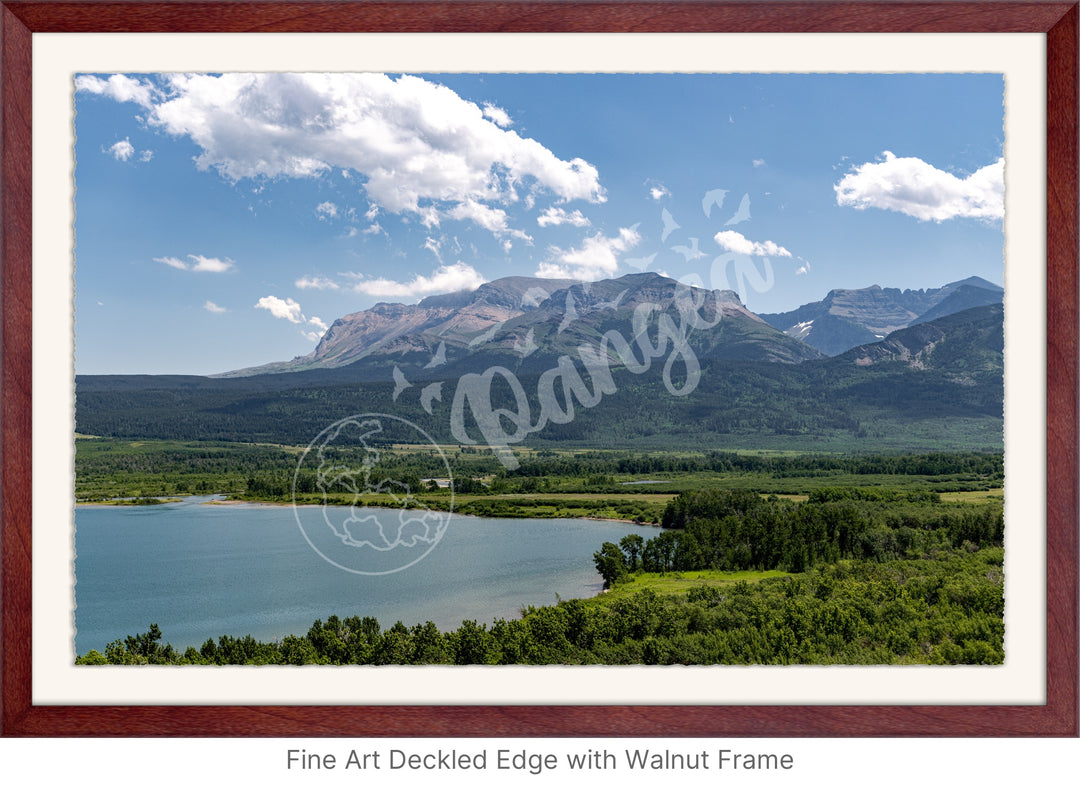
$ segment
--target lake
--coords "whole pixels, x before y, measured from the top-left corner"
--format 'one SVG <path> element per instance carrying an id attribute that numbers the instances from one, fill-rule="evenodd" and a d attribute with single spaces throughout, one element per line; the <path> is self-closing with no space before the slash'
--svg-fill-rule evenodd
<path id="1" fill-rule="evenodd" d="M 456 629 L 464 619 L 490 623 L 496 618 L 515 618 L 523 605 L 542 605 L 598 593 L 603 585 L 592 558 L 604 541 L 616 541 L 630 532 L 649 538 L 660 532 L 655 528 L 592 520 L 495 519 L 453 515 L 441 540 L 420 560 L 392 574 L 358 575 L 329 564 L 306 541 L 291 507 L 254 505 L 206 505 L 207 498 L 189 498 L 177 503 L 148 506 L 76 506 L 76 650 L 79 655 L 158 624 L 166 641 L 179 651 L 225 634 L 267 640 L 306 633 L 313 622 L 333 614 L 375 616 L 385 629 L 399 620 L 408 626 L 431 620 L 443 630 Z M 384 516 L 389 510 L 357 509 L 354 514 Z"/>

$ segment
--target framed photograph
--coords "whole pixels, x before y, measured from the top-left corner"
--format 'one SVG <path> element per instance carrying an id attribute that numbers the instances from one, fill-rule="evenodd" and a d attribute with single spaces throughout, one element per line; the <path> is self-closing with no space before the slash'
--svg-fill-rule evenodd
<path id="1" fill-rule="evenodd" d="M 209 3 L 2 2 L 2 722 L 4 736 L 1075 736 L 1077 732 L 1077 3 L 633 2 Z"/>

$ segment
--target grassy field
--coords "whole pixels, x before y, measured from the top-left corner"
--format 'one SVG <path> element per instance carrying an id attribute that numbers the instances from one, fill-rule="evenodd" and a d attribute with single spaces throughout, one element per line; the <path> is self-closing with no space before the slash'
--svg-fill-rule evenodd
<path id="1" fill-rule="evenodd" d="M 662 573 L 638 572 L 632 574 L 629 579 L 618 583 L 611 589 L 599 595 L 605 599 L 614 599 L 631 596 L 637 592 L 648 588 L 661 595 L 685 594 L 692 587 L 703 585 L 715 585 L 719 586 L 732 585 L 739 582 L 756 583 L 763 580 L 782 577 L 789 577 L 791 573 L 773 570 L 767 571 L 749 571 L 719 572 L 712 570 L 673 572 Z"/>
<path id="2" fill-rule="evenodd" d="M 995 488 L 984 491 L 946 492 L 941 493 L 940 498 L 944 502 L 985 503 L 1003 500 L 1004 494 L 1004 488 Z"/>

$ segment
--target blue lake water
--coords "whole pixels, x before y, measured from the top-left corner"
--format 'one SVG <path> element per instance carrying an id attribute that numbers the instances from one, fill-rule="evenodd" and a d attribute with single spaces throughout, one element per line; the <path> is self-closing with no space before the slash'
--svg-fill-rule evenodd
<path id="1" fill-rule="evenodd" d="M 313 621 L 333 615 L 374 615 L 385 629 L 400 620 L 408 626 L 433 620 L 442 630 L 456 629 L 465 618 L 490 624 L 494 618 L 515 618 L 523 605 L 546 605 L 562 599 L 595 595 L 602 587 L 592 557 L 602 544 L 633 532 L 648 538 L 658 533 L 657 528 L 591 520 L 494 519 L 454 515 L 441 541 L 421 560 L 393 574 L 365 576 L 338 569 L 319 556 L 303 537 L 291 507 L 247 505 L 204 505 L 205 498 L 191 498 L 179 503 L 150 506 L 80 506 L 76 508 L 76 651 L 80 655 L 158 623 L 164 640 L 180 651 L 226 634 L 267 640 L 306 632 Z"/>

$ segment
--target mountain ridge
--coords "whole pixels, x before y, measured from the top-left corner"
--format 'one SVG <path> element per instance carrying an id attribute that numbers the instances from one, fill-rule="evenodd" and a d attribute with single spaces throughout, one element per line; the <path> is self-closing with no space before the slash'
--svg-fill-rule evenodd
<path id="1" fill-rule="evenodd" d="M 944 442 L 955 448 L 984 449 L 1002 445 L 1003 364 L 1003 306 L 981 306 L 895 332 L 881 341 L 857 347 L 841 355 L 789 364 L 702 357 L 698 385 L 683 396 L 667 389 L 659 361 L 640 373 L 618 366 L 609 367 L 613 385 L 593 407 L 582 406 L 578 419 L 531 430 L 529 443 L 577 444 L 582 447 L 793 447 L 816 450 L 936 449 Z M 76 378 L 76 429 L 83 434 L 122 438 L 164 438 L 305 444 L 332 422 L 360 412 L 391 412 L 427 431 L 438 443 L 458 444 L 449 415 L 461 384 L 449 368 L 417 369 L 407 382 L 394 381 L 386 367 L 379 378 L 362 379 L 346 367 L 237 378 L 83 375 Z M 500 380 L 490 390 L 490 409 L 539 416 L 539 390 L 552 369 L 532 368 L 505 373 L 507 382 L 517 382 L 519 397 Z"/>
<path id="2" fill-rule="evenodd" d="M 722 318 L 717 330 L 695 330 L 691 343 L 705 356 L 790 362 L 819 358 L 821 353 L 797 339 L 780 333 L 742 304 L 735 292 L 692 287 L 656 273 L 638 273 L 590 282 L 513 276 L 486 283 L 474 290 L 428 297 L 416 304 L 382 303 L 335 320 L 311 353 L 293 359 L 214 375 L 230 378 L 316 369 L 382 365 L 383 376 L 387 376 L 387 363 L 407 369 L 430 368 L 485 356 L 525 358 L 540 352 L 534 363 L 573 352 L 581 343 L 596 343 L 605 332 L 633 326 L 635 313 L 647 313 L 655 325 L 659 313 L 679 314 L 684 310 L 679 301 L 688 300 L 707 313 L 711 306 Z"/>
<path id="3" fill-rule="evenodd" d="M 842 353 L 853 347 L 883 339 L 892 332 L 973 307 L 1002 302 L 1004 289 L 976 275 L 935 289 L 903 290 L 875 285 L 859 289 L 831 289 L 822 300 L 804 304 L 791 311 L 759 315 L 771 326 L 803 341 L 831 357 Z"/>

